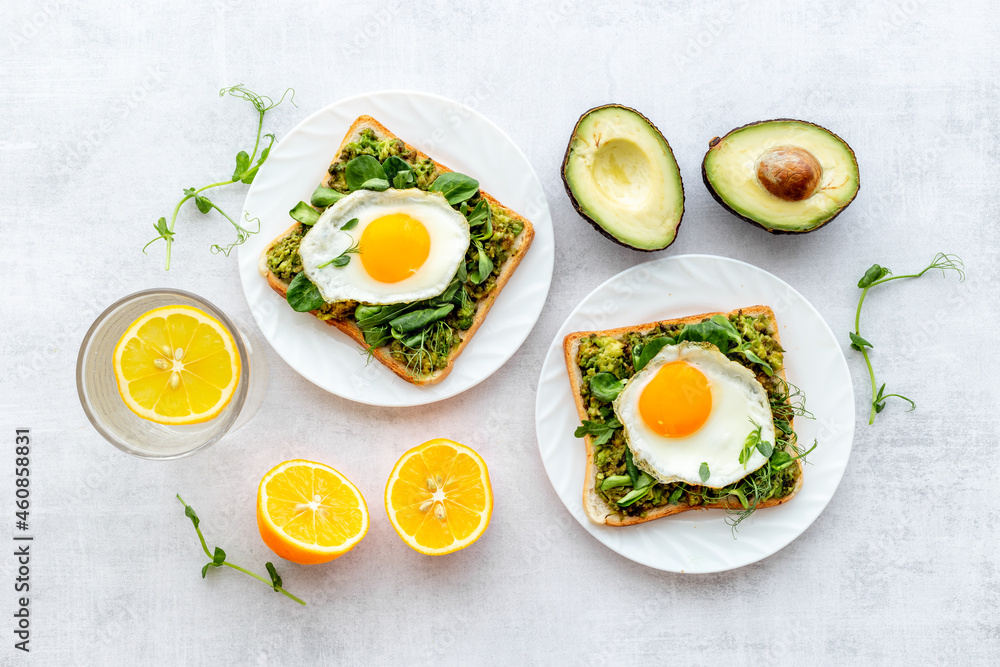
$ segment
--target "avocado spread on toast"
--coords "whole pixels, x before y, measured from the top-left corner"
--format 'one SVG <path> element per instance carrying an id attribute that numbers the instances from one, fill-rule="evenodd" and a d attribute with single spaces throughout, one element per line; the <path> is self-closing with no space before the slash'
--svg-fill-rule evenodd
<path id="1" fill-rule="evenodd" d="M 623 429 L 617 427 L 612 437 L 595 448 L 594 461 L 598 472 L 596 489 L 616 511 L 626 516 L 645 516 L 649 511 L 668 504 L 685 504 L 693 506 L 719 501 L 731 496 L 753 499 L 754 505 L 772 498 L 783 498 L 794 491 L 800 470 L 796 464 L 776 471 L 766 465 L 735 483 L 719 490 L 678 482 L 665 484 L 656 482 L 640 500 L 623 507 L 617 503 L 634 490 L 630 484 L 602 490 L 602 481 L 608 477 L 627 475 L 627 446 Z M 604 425 L 615 418 L 611 401 L 600 400 L 591 390 L 589 378 L 599 373 L 610 373 L 620 380 L 627 380 L 636 372 L 635 363 L 643 346 L 653 339 L 664 337 L 675 338 L 685 328 L 684 324 L 660 325 L 645 333 L 628 332 L 619 337 L 593 335 L 580 341 L 576 362 L 584 375 L 581 391 L 589 421 Z M 789 447 L 797 452 L 796 437 L 790 426 L 791 416 L 804 413 L 799 393 L 776 374 L 768 375 L 763 365 L 750 361 L 745 354 L 734 347 L 726 357 L 752 370 L 768 394 L 774 416 L 777 438 L 775 452 Z M 729 317 L 744 343 L 749 343 L 749 350 L 776 372 L 783 367 L 783 350 L 773 336 L 766 316 L 753 316 L 738 312 Z"/>
<path id="2" fill-rule="evenodd" d="M 446 367 L 450 352 L 462 341 L 459 332 L 470 329 L 474 320 L 477 302 L 486 297 L 494 290 L 503 264 L 524 226 L 502 209 L 487 202 L 492 215 L 492 235 L 480 244 L 492 263 L 493 269 L 489 276 L 478 284 L 468 281 L 457 287 L 461 290 L 453 300 L 460 305 L 452 310 L 445 318 L 411 333 L 403 340 L 387 336 L 367 340 L 371 346 L 388 345 L 393 358 L 406 364 L 410 371 L 418 375 L 427 375 Z M 381 162 L 392 156 L 397 156 L 408 164 L 414 173 L 417 188 L 427 192 L 439 173 L 434 162 L 426 158 L 421 159 L 399 139 L 379 140 L 370 129 L 365 129 L 357 140 L 346 145 L 329 169 L 331 180 L 329 187 L 345 194 L 349 192 L 344 173 L 347 163 L 361 155 L 371 155 Z M 304 235 L 308 230 L 301 224 L 267 252 L 267 267 L 281 280 L 288 283 L 303 269 L 298 249 Z M 358 307 L 370 306 L 354 301 L 327 303 L 316 314 L 322 320 L 332 319 L 356 321 Z M 471 243 L 464 260 L 471 265 L 478 261 L 480 249 Z M 475 207 L 481 199 L 479 193 L 467 202 L 469 207 Z"/>

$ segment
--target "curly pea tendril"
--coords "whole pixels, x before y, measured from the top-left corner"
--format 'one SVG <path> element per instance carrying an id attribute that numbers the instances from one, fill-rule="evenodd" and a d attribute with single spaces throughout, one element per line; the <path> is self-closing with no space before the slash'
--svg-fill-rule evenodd
<path id="1" fill-rule="evenodd" d="M 214 209 L 233 225 L 237 235 L 236 240 L 225 247 L 217 244 L 210 247 L 213 254 L 221 253 L 228 256 L 232 249 L 243 243 L 252 235 L 260 231 L 260 218 L 251 218 L 248 213 L 244 213 L 244 221 L 248 226 L 240 224 L 202 193 L 209 189 L 241 182 L 247 184 L 252 183 L 261 166 L 266 160 L 275 140 L 275 134 L 261 134 L 266 112 L 282 103 L 290 93 L 289 101 L 294 107 L 294 89 L 288 88 L 277 102 L 267 96 L 258 95 L 239 84 L 219 90 L 220 98 L 227 95 L 240 98 L 251 103 L 258 114 L 258 125 L 253 149 L 249 154 L 241 149 L 236 156 L 234 173 L 230 179 L 206 185 L 199 188 L 187 188 L 183 190 L 184 195 L 177 203 L 168 224 L 166 217 L 161 217 L 154 225 L 157 236 L 143 247 L 144 254 L 149 245 L 163 239 L 166 243 L 166 270 L 170 269 L 172 245 L 175 234 L 174 229 L 177 217 L 182 205 L 190 199 L 194 199 L 197 209 L 203 214 L 207 214 Z M 261 149 L 261 139 L 268 139 L 267 146 Z M 249 229 L 249 224 L 256 224 L 256 229 Z"/>
<path id="2" fill-rule="evenodd" d="M 884 410 L 888 398 L 897 398 L 910 404 L 909 411 L 915 409 L 916 405 L 914 401 L 898 393 L 885 394 L 885 383 L 878 387 L 868 351 L 874 345 L 860 335 L 860 322 L 861 310 L 868 292 L 872 288 L 895 280 L 917 278 L 934 269 L 939 269 L 945 276 L 949 270 L 957 273 L 960 282 L 964 282 L 966 275 L 964 271 L 965 266 L 961 258 L 954 254 L 938 253 L 927 267 L 917 273 L 894 276 L 888 268 L 875 264 L 868 269 L 858 283 L 858 287 L 862 289 L 856 312 L 854 332 L 849 332 L 852 348 L 862 353 L 868 370 L 871 383 L 871 398 L 869 425 L 873 424 L 876 415 Z"/>

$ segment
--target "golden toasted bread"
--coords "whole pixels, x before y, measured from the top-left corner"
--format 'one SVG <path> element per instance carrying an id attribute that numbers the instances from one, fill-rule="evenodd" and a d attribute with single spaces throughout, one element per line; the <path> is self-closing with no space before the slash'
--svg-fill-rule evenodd
<path id="1" fill-rule="evenodd" d="M 718 508 L 723 509 L 739 509 L 739 503 L 728 499 L 713 504 L 691 505 L 684 503 L 667 504 L 649 511 L 643 516 L 622 514 L 597 491 L 597 468 L 592 436 L 585 435 L 587 462 L 583 490 L 583 506 L 588 517 L 593 523 L 612 526 L 626 526 L 649 521 L 689 510 Z M 585 331 L 568 334 L 564 340 L 564 354 L 575 403 L 581 420 L 587 420 L 588 416 L 581 389 L 585 379 L 577 360 L 580 341 L 593 335 L 619 338 L 630 332 L 645 333 L 660 325 L 695 324 L 718 314 L 728 317 L 731 313 L 706 313 L 698 315 L 600 331 Z M 755 317 L 763 315 L 768 319 L 771 336 L 780 344 L 776 319 L 770 307 L 761 305 L 734 310 Z M 795 487 L 791 493 L 781 498 L 772 498 L 758 504 L 758 508 L 772 507 L 788 501 L 802 488 L 802 460 L 795 460 L 799 470 Z M 785 381 L 784 368 L 774 372 Z"/>
<path id="2" fill-rule="evenodd" d="M 372 356 L 403 379 L 416 385 L 427 385 L 439 382 L 449 374 L 455 362 L 484 320 L 495 300 L 506 284 L 526 253 L 534 236 L 534 230 L 530 221 L 500 203 L 485 191 L 480 190 L 480 194 L 495 210 L 499 209 L 523 225 L 522 231 L 516 238 L 505 261 L 500 265 L 494 288 L 486 295 L 477 301 L 472 324 L 468 329 L 459 332 L 461 340 L 450 352 L 444 367 L 429 374 L 417 374 L 408 369 L 406 364 L 392 357 L 388 347 L 373 348 Z M 400 139 L 378 121 L 370 116 L 360 116 L 353 123 L 342 142 L 332 162 L 336 162 L 347 144 L 357 141 L 364 130 L 371 130 L 379 140 Z M 274 245 L 299 228 L 300 224 L 296 223 L 265 247 L 260 259 L 259 271 L 267 280 L 271 288 L 284 298 L 289 285 L 268 269 L 267 254 Z M 351 319 L 324 319 L 326 323 L 339 329 L 361 345 L 367 347 L 361 329 Z M 438 175 L 452 170 L 404 142 L 407 150 L 412 151 L 419 160 L 430 159 L 434 164 Z M 330 187 L 331 175 L 327 171 L 320 184 L 324 187 Z"/>

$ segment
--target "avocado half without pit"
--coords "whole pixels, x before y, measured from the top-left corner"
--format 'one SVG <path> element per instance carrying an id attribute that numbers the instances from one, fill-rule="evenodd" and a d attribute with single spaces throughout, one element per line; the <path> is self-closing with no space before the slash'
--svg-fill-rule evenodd
<path id="1" fill-rule="evenodd" d="M 858 167 L 854 152 L 841 138 L 823 127 L 799 120 L 779 119 L 753 123 L 733 130 L 721 138 L 713 138 L 702 165 L 703 180 L 713 197 L 725 208 L 735 215 L 772 233 L 803 233 L 815 230 L 832 220 L 851 203 L 857 194 L 860 184 Z"/>
<path id="2" fill-rule="evenodd" d="M 662 250 L 674 242 L 683 213 L 684 197 L 681 176 L 671 148 L 657 128 L 644 116 L 633 109 L 618 105 L 606 105 L 589 110 L 580 117 L 572 133 L 562 167 L 562 176 L 567 193 L 578 213 L 606 237 L 624 246 L 644 251 Z"/>

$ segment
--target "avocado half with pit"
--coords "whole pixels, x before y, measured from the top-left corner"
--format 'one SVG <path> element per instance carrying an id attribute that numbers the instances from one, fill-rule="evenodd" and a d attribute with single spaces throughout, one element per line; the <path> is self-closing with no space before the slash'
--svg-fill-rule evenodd
<path id="1" fill-rule="evenodd" d="M 711 194 L 723 207 L 744 220 L 773 233 L 803 233 L 815 230 L 829 222 L 848 206 L 858 193 L 860 183 L 858 165 L 853 150 L 837 135 L 818 125 L 793 119 L 778 119 L 753 123 L 733 130 L 721 138 L 712 138 L 702 166 L 703 179 Z"/>
<path id="2" fill-rule="evenodd" d="M 644 116 L 633 109 L 619 105 L 605 105 L 586 111 L 577 122 L 569 142 L 562 167 L 562 177 L 568 195 L 578 213 L 604 235 L 619 244 L 642 251 L 660 250 L 673 243 L 683 214 L 684 198 L 681 176 L 671 148 L 657 128 Z"/>

